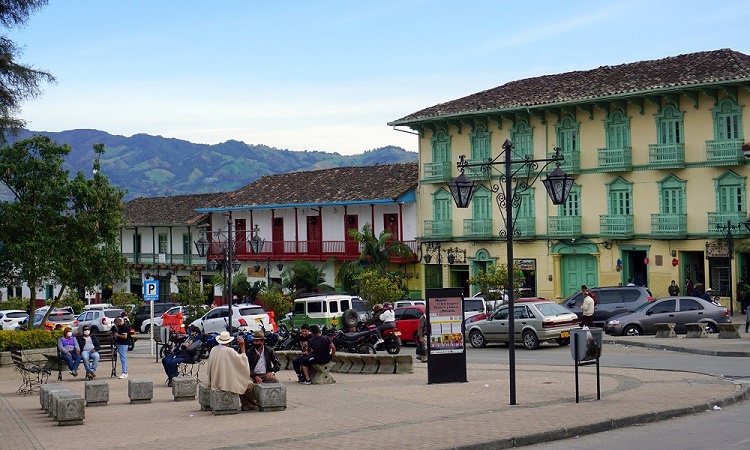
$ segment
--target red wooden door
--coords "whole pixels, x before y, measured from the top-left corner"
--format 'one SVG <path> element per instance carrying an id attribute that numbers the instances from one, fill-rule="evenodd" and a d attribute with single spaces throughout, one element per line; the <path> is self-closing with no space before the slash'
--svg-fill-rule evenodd
<path id="1" fill-rule="evenodd" d="M 321 217 L 317 216 L 307 217 L 307 229 L 308 251 L 309 255 L 320 255 L 322 252 L 322 230 Z"/>
<path id="2" fill-rule="evenodd" d="M 235 229 L 235 239 L 236 245 L 235 250 L 237 255 L 243 255 L 248 253 L 247 238 L 246 223 L 246 219 L 235 219 L 234 225 Z"/>
<path id="3" fill-rule="evenodd" d="M 358 216 L 354 215 L 347 215 L 344 217 L 345 223 L 345 251 L 346 255 L 359 255 L 358 242 L 348 234 L 350 230 L 358 230 Z"/>
<path id="4" fill-rule="evenodd" d="M 398 214 L 393 213 L 389 213 L 383 215 L 384 230 L 388 232 L 393 236 L 387 241 L 391 242 L 400 239 L 399 232 Z"/>
<path id="5" fill-rule="evenodd" d="M 283 218 L 279 217 L 273 218 L 272 237 L 272 250 L 274 255 L 279 255 L 284 253 L 284 225 Z"/>

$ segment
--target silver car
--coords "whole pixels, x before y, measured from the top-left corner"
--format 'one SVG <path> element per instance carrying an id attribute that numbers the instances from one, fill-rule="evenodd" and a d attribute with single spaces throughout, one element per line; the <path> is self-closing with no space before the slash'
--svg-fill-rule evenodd
<path id="1" fill-rule="evenodd" d="M 85 311 L 78 316 L 72 327 L 76 332 L 81 333 L 85 325 L 89 325 L 92 333 L 97 334 L 95 333 L 109 332 L 114 324 L 114 320 L 122 314 L 124 310 L 117 308 L 110 308 L 106 309 L 92 309 Z"/>
<path id="2" fill-rule="evenodd" d="M 611 317 L 606 323 L 605 332 L 612 335 L 638 336 L 645 334 L 656 334 L 655 323 L 675 323 L 674 332 L 679 333 L 687 333 L 686 324 L 691 323 L 705 323 L 707 333 L 713 333 L 718 332 L 718 323 L 731 323 L 727 309 L 715 302 L 695 297 L 681 296 L 663 298 L 642 304 L 632 312 Z"/>
<path id="3" fill-rule="evenodd" d="M 536 349 L 543 341 L 554 341 L 562 346 L 567 346 L 570 342 L 570 330 L 579 326 L 577 314 L 554 302 L 540 299 L 531 299 L 527 301 L 514 303 L 514 326 L 515 342 L 521 342 L 526 349 Z M 494 342 L 509 343 L 508 327 L 509 309 L 508 304 L 499 308 L 486 319 L 473 322 L 467 325 L 466 331 L 469 341 L 473 347 L 480 348 Z"/>

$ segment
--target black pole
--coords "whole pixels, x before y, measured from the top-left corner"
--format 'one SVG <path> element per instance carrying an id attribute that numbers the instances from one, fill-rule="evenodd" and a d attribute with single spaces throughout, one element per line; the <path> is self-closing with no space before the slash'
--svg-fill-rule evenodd
<path id="1" fill-rule="evenodd" d="M 506 219 L 507 267 L 508 283 L 507 287 L 509 319 L 508 323 L 509 343 L 509 350 L 508 354 L 509 362 L 509 387 L 510 405 L 516 405 L 515 354 L 514 306 L 514 281 L 513 258 L 513 239 L 514 235 L 513 214 L 513 193 L 512 189 L 511 144 L 507 139 L 503 145 L 505 153 L 505 199 Z"/>
<path id="2" fill-rule="evenodd" d="M 227 245 L 225 254 L 226 256 L 224 263 L 227 268 L 228 272 L 227 278 L 228 282 L 228 330 L 231 335 L 232 329 L 232 316 L 233 312 L 232 289 L 232 245 L 233 241 L 232 230 L 232 220 L 231 217 L 227 221 L 228 228 Z"/>
<path id="3" fill-rule="evenodd" d="M 728 267 L 729 277 L 729 302 L 730 316 L 734 317 L 733 316 L 733 295 L 732 297 L 733 290 L 732 271 L 733 249 L 733 237 L 731 219 L 727 223 L 727 237 L 728 257 L 729 269 Z"/>

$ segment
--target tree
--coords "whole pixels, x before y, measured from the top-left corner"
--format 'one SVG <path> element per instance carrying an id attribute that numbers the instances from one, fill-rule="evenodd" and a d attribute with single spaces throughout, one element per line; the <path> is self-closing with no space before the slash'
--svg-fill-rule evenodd
<path id="1" fill-rule="evenodd" d="M 507 264 L 501 264 L 488 266 L 486 271 L 481 271 L 475 276 L 469 277 L 468 283 L 472 285 L 478 286 L 480 291 L 486 300 L 491 301 L 503 300 L 508 286 L 508 277 Z M 519 288 L 524 279 L 523 273 L 518 265 L 514 263 L 513 271 L 514 283 L 514 298 L 517 298 L 520 294 Z"/>
<path id="2" fill-rule="evenodd" d="M 93 146 L 97 157 L 93 164 L 94 172 L 93 179 L 86 179 L 80 171 L 73 180 L 63 166 L 64 160 L 71 150 L 69 146 L 55 144 L 45 136 L 35 136 L 0 149 L 0 181 L 5 184 L 13 196 L 13 201 L 0 203 L 0 283 L 17 284 L 24 281 L 33 290 L 28 306 L 33 316 L 35 294 L 42 282 L 57 282 L 62 288 L 50 306 L 57 305 L 70 286 L 82 290 L 91 289 L 96 285 L 124 279 L 126 262 L 119 249 L 119 230 L 122 219 L 124 191 L 110 185 L 108 179 L 99 171 L 99 156 L 105 151 L 102 144 Z"/>
<path id="3" fill-rule="evenodd" d="M 22 129 L 26 122 L 14 116 L 19 112 L 22 101 L 31 98 L 35 97 L 41 93 L 40 85 L 44 82 L 55 83 L 54 77 L 48 73 L 17 62 L 21 52 L 14 42 L 3 34 L 0 38 L 0 139 L 4 140 L 8 132 L 12 133 Z M 47 4 L 48 0 L 0 0 L 0 24 L 7 29 L 25 24 L 31 14 Z"/>
<path id="4" fill-rule="evenodd" d="M 354 278 L 357 293 L 363 300 L 369 311 L 377 303 L 394 302 L 405 297 L 406 293 L 401 286 L 401 278 L 394 274 L 382 274 L 378 271 L 372 268 L 368 268 L 357 273 Z"/>
<path id="5" fill-rule="evenodd" d="M 321 268 L 316 267 L 313 263 L 303 260 L 298 260 L 294 262 L 282 272 L 282 285 L 291 291 L 292 297 L 296 298 L 299 294 L 334 291 L 333 287 L 325 283 L 325 274 L 323 270 L 325 266 Z"/>
<path id="6" fill-rule="evenodd" d="M 337 275 L 337 281 L 344 286 L 347 291 L 353 286 L 356 275 L 366 268 L 374 270 L 381 275 L 386 274 L 388 264 L 393 257 L 413 257 L 414 255 L 411 249 L 401 241 L 393 240 L 393 236 L 390 232 L 383 230 L 377 238 L 370 223 L 365 223 L 361 230 L 349 230 L 349 236 L 358 242 L 362 249 L 357 259 L 343 263 Z"/>
<path id="7" fill-rule="evenodd" d="M 201 316 L 206 305 L 206 299 L 214 286 L 208 283 L 201 285 L 201 278 L 199 272 L 192 272 L 188 277 L 177 283 L 178 292 L 173 294 L 175 300 L 187 308 L 187 314 L 183 323 L 189 323 Z"/>

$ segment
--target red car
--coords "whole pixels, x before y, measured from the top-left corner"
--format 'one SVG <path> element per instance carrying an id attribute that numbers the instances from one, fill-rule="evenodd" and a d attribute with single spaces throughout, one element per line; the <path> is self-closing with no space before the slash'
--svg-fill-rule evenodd
<path id="1" fill-rule="evenodd" d="M 401 338 L 402 342 L 416 342 L 418 335 L 418 324 L 419 320 L 425 313 L 425 305 L 413 305 L 394 309 L 395 317 L 395 322 L 399 331 L 401 332 Z"/>

